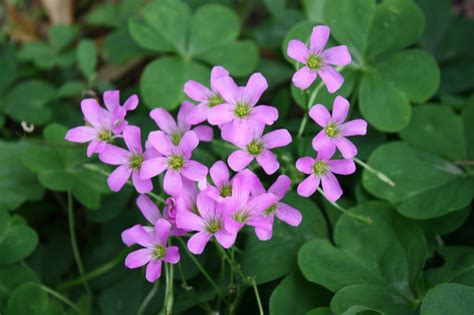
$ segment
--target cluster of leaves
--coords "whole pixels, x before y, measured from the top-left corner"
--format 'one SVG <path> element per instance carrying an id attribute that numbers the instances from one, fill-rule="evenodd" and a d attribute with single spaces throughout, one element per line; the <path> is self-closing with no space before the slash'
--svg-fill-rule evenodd
<path id="1" fill-rule="evenodd" d="M 173 111 L 184 98 L 182 84 L 190 79 L 208 83 L 211 65 L 222 64 L 238 79 L 260 70 L 269 81 L 270 91 L 263 102 L 279 107 L 280 124 L 296 135 L 306 108 L 306 94 L 289 85 L 294 65 L 285 55 L 289 39 L 307 40 L 313 26 L 324 23 L 332 28 L 330 45 L 347 44 L 355 61 L 343 70 L 346 81 L 339 93 L 351 100 L 351 116 L 361 116 L 369 122 L 368 136 L 357 140 L 360 158 L 392 179 L 396 187 L 386 185 L 367 169 L 342 182 L 346 193 L 341 203 L 352 212 L 372 218 L 373 224 L 365 224 L 339 212 L 322 198 L 303 199 L 290 191 L 285 201 L 302 211 L 304 221 L 297 229 L 276 222 L 272 240 L 260 243 L 251 232 L 238 240 L 237 260 L 243 273 L 256 278 L 266 310 L 271 314 L 317 315 L 370 313 L 387 314 L 472 314 L 474 310 L 474 257 L 472 201 L 474 194 L 474 66 L 472 35 L 474 21 L 453 14 L 448 0 L 269 0 L 261 1 L 161 0 L 147 1 L 123 0 L 114 2 L 84 1 L 75 14 L 78 24 L 49 26 L 35 36 L 43 39 L 29 43 L 20 43 L 7 31 L 17 26 L 13 16 L 6 16 L 7 25 L 0 36 L 0 236 L 0 313 L 8 315 L 37 314 L 155 314 L 161 307 L 165 286 L 160 287 L 149 304 L 142 304 L 151 288 L 139 271 L 126 270 L 121 263 L 127 251 L 120 242 L 120 231 L 140 220 L 131 188 L 113 195 L 106 186 L 104 173 L 85 157 L 85 148 L 64 142 L 66 128 L 80 124 L 79 102 L 83 96 L 94 96 L 111 87 L 121 88 L 123 96 L 138 92 L 141 102 L 129 122 L 150 130 L 149 108 L 162 107 Z M 216 293 L 183 250 L 176 278 L 175 313 L 196 314 L 215 309 Z M 293 166 L 297 157 L 309 153 L 315 126 L 289 147 L 278 151 L 284 172 L 296 184 L 302 179 Z M 217 265 L 218 254 L 211 248 L 198 258 L 227 296 L 237 293 Z M 218 143 L 197 149 L 196 159 L 204 163 L 229 156 L 229 148 Z M 77 237 L 87 276 L 79 279 L 70 242 L 71 229 Z M 238 314 L 255 314 L 257 308 L 251 289 L 242 293 Z M 330 107 L 335 96 L 321 90 L 316 101 Z M 25 16 L 38 9 L 23 6 Z M 58 299 L 56 292 L 74 303 Z M 38 25 L 46 25 L 40 17 L 36 17 Z"/>

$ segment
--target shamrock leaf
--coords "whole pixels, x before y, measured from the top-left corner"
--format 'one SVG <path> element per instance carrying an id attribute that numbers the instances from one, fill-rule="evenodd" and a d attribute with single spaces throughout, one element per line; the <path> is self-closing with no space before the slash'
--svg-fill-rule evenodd
<path id="1" fill-rule="evenodd" d="M 13 291 L 8 301 L 7 306 L 5 311 L 5 315 L 26 315 L 37 314 L 60 315 L 64 313 L 60 305 L 56 301 L 49 298 L 46 292 L 42 289 L 40 285 L 35 283 L 25 283 Z M 26 304 L 25 301 L 29 301 Z"/>
<path id="2" fill-rule="evenodd" d="M 2 254 L 0 257 L 0 264 L 9 264 L 17 262 L 25 258 L 31 254 L 38 244 L 38 237 L 35 231 L 28 226 L 23 218 L 16 216 L 9 216 L 7 212 L 3 211 L 0 211 L 0 251 Z"/>
<path id="3" fill-rule="evenodd" d="M 0 266 L 0 308 L 3 309 L 2 305 L 5 305 L 8 297 L 16 288 L 25 283 L 30 282 L 35 283 L 39 283 L 38 277 L 32 269 L 25 265 L 20 263 L 15 264 L 4 265 Z"/>
<path id="4" fill-rule="evenodd" d="M 446 314 L 467 315 L 472 315 L 474 307 L 474 288 L 472 287 L 459 284 L 446 283 L 438 286 L 430 290 L 426 295 L 421 308 L 421 315 L 442 315 Z"/>

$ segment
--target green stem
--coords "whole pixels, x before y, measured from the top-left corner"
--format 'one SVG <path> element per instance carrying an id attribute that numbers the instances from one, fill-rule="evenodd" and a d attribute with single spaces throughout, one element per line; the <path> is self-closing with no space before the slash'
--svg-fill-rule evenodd
<path id="1" fill-rule="evenodd" d="M 321 81 L 317 87 L 315 88 L 310 96 L 308 101 L 306 105 L 306 109 L 308 112 L 313 105 L 313 101 L 314 102 L 317 95 L 323 86 L 324 85 L 322 81 Z M 306 126 L 308 118 L 308 113 L 305 113 L 305 114 L 301 123 L 298 131 L 297 138 L 301 138 L 304 132 L 304 130 Z"/>
<path id="2" fill-rule="evenodd" d="M 173 266 L 174 265 L 165 263 L 164 267 L 165 267 L 166 290 L 165 293 L 164 310 L 164 314 L 167 315 L 172 315 L 173 304 L 174 300 L 173 289 Z"/>
<path id="3" fill-rule="evenodd" d="M 145 313 L 146 309 L 151 301 L 158 291 L 159 287 L 159 281 L 156 281 L 153 285 L 152 289 L 150 291 L 145 298 L 141 304 L 137 312 L 137 315 L 142 315 Z"/>
<path id="4" fill-rule="evenodd" d="M 44 285 L 40 285 L 41 289 L 43 290 L 52 296 L 53 296 L 64 303 L 70 306 L 72 309 L 78 313 L 81 313 L 81 311 L 73 302 L 63 295 Z"/>
<path id="5" fill-rule="evenodd" d="M 381 172 L 373 168 L 364 162 L 359 159 L 355 157 L 352 159 L 358 164 L 374 175 L 380 180 L 388 185 L 392 187 L 395 187 L 395 184 L 388 176 Z"/>
<path id="6" fill-rule="evenodd" d="M 264 315 L 264 313 L 260 297 L 256 282 L 254 277 L 252 277 L 252 283 L 253 287 L 257 302 L 259 310 L 259 314 L 262 315 Z"/>
<path id="7" fill-rule="evenodd" d="M 71 242 L 73 253 L 79 273 L 82 278 L 85 275 L 84 268 L 78 247 L 76 235 L 75 230 L 74 216 L 73 201 L 72 195 L 69 190 L 67 194 L 68 214 L 68 219 L 69 227 Z M 83 284 L 90 304 L 92 300 L 92 293 L 86 280 Z"/>
<path id="8" fill-rule="evenodd" d="M 330 204 L 340 211 L 364 223 L 369 224 L 373 223 L 373 222 L 372 218 L 355 214 L 354 213 L 347 210 L 336 203 L 329 200 L 321 189 L 322 188 L 319 188 L 317 189 L 320 194 L 330 202 Z"/>

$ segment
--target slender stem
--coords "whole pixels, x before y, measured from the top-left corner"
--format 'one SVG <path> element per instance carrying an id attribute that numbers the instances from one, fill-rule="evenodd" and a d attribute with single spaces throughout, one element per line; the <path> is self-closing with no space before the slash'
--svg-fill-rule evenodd
<path id="1" fill-rule="evenodd" d="M 329 200 L 321 189 L 322 188 L 317 188 L 318 192 L 330 202 L 332 206 L 333 206 L 340 211 L 364 223 L 369 224 L 373 223 L 373 222 L 372 218 L 355 214 L 342 207 L 336 203 Z"/>
<path id="2" fill-rule="evenodd" d="M 254 277 L 252 277 L 252 282 L 251 280 L 253 287 L 256 298 L 259 310 L 259 314 L 262 315 L 264 315 L 264 313 L 260 297 L 256 282 Z"/>
<path id="3" fill-rule="evenodd" d="M 166 315 L 172 315 L 173 303 L 174 296 L 173 295 L 173 265 L 171 264 L 164 264 L 165 268 L 166 288 L 165 297 L 164 310 Z"/>
<path id="4" fill-rule="evenodd" d="M 321 81 L 317 87 L 315 88 L 310 96 L 307 104 L 306 105 L 306 110 L 309 111 L 309 109 L 315 104 L 313 104 L 317 95 L 323 86 L 323 82 Z M 301 138 L 304 132 L 304 130 L 306 126 L 308 118 L 308 114 L 306 112 L 301 123 L 298 131 L 297 138 Z"/>
<path id="5" fill-rule="evenodd" d="M 438 234 L 436 234 L 435 237 L 436 241 L 438 245 L 438 246 L 443 247 L 445 245 L 443 240 L 441 236 Z"/>
<path id="6" fill-rule="evenodd" d="M 239 275 L 246 284 L 250 284 L 250 280 L 249 277 L 245 276 L 241 270 L 240 271 L 240 266 L 237 264 L 236 263 L 235 259 L 232 259 L 227 253 L 219 244 L 215 243 L 218 250 L 225 259 L 226 260 L 227 260 L 230 266 L 234 271 L 235 273 L 239 274 Z"/>
<path id="7" fill-rule="evenodd" d="M 87 169 L 101 174 L 108 177 L 111 174 L 94 164 L 84 164 L 83 167 Z M 147 195 L 153 198 L 158 202 L 160 202 L 164 204 L 166 203 L 165 199 L 158 195 L 152 192 L 148 192 Z M 133 184 L 129 179 L 126 183 L 127 185 L 132 186 L 133 186 Z"/>
<path id="8" fill-rule="evenodd" d="M 73 201 L 72 195 L 69 190 L 67 194 L 68 214 L 69 230 L 70 232 L 71 244 L 74 256 L 79 273 L 82 278 L 85 274 L 82 261 L 78 247 L 76 235 L 75 230 L 74 216 Z M 92 296 L 91 291 L 86 280 L 83 284 L 90 303 L 92 300 Z"/>
<path id="9" fill-rule="evenodd" d="M 69 299 L 63 295 L 44 285 L 40 285 L 41 289 L 43 290 L 52 296 L 53 296 L 64 303 L 68 305 L 75 311 L 79 313 L 82 311 Z"/>
<path id="10" fill-rule="evenodd" d="M 461 165 L 474 166 L 474 160 L 461 160 L 453 162 L 458 165 Z"/>
<path id="11" fill-rule="evenodd" d="M 146 309 L 151 301 L 154 297 L 158 291 L 159 287 L 159 281 L 156 281 L 153 286 L 152 288 L 143 301 L 140 306 L 137 312 L 137 315 L 142 315 L 145 313 Z"/>
<path id="12" fill-rule="evenodd" d="M 360 165 L 368 171 L 374 175 L 380 180 L 388 185 L 392 187 L 395 187 L 395 184 L 388 176 L 381 172 L 373 168 L 364 162 L 359 159 L 355 157 L 353 159 L 356 163 Z"/>

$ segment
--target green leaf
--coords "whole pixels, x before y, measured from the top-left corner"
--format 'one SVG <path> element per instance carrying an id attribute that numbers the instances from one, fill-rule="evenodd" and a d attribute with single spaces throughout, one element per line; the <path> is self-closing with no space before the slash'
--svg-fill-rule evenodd
<path id="1" fill-rule="evenodd" d="M 159 32 L 143 20 L 136 17 L 129 18 L 129 31 L 132 38 L 138 45 L 146 49 L 158 52 L 166 52 L 173 51 L 173 47 L 171 43 L 166 40 Z"/>
<path id="2" fill-rule="evenodd" d="M 25 258 L 31 254 L 38 244 L 38 237 L 35 231 L 29 227 L 21 217 L 15 216 L 9 217 L 5 225 L 0 226 L 0 251 L 2 254 L 0 257 L 0 264 L 9 264 L 17 262 Z"/>
<path id="3" fill-rule="evenodd" d="M 76 25 L 53 25 L 48 30 L 48 38 L 49 42 L 54 49 L 58 51 L 62 49 L 71 44 L 79 32 L 79 27 Z"/>
<path id="4" fill-rule="evenodd" d="M 0 195 L 2 196 L 0 199 L 0 209 L 14 209 L 19 207 L 24 202 L 28 200 L 37 200 L 41 198 L 44 192 L 44 190 L 39 184 L 34 173 L 28 170 L 19 160 L 28 146 L 26 143 L 20 142 L 8 142 L 0 141 L 0 165 L 2 166 L 0 169 Z"/>
<path id="5" fill-rule="evenodd" d="M 474 274 L 474 250 L 472 247 L 454 246 L 437 247 L 436 252 L 442 256 L 444 262 L 441 267 L 430 269 L 425 272 L 425 277 L 428 288 L 430 287 L 447 282 L 452 282 L 469 285 L 473 285 L 473 283 L 465 283 L 466 276 L 470 274 Z"/>
<path id="6" fill-rule="evenodd" d="M 60 306 L 57 302 L 50 299 L 45 291 L 41 288 L 39 284 L 31 283 L 25 283 L 16 289 L 9 298 L 5 312 L 5 315 L 59 315 L 64 314 Z"/>
<path id="7" fill-rule="evenodd" d="M 190 23 L 190 30 L 188 46 L 188 53 L 191 55 L 198 55 L 216 48 L 235 39 L 238 35 L 240 27 L 238 16 L 231 10 L 223 6 L 214 4 L 209 4 L 199 8 L 194 14 Z"/>
<path id="8" fill-rule="evenodd" d="M 471 208 L 467 207 L 467 208 L 452 212 L 442 216 L 435 218 L 426 220 L 422 220 L 420 223 L 422 227 L 426 234 L 436 237 L 436 235 L 445 235 L 453 232 L 462 226 L 466 221 L 470 213 Z"/>
<path id="9" fill-rule="evenodd" d="M 91 40 L 86 39 L 80 41 L 76 51 L 79 68 L 83 74 L 88 80 L 92 79 L 95 73 L 95 69 L 97 65 L 97 52 L 95 43 Z"/>
<path id="10" fill-rule="evenodd" d="M 16 50 L 12 44 L 10 45 L 2 43 L 3 48 L 0 52 L 0 69 L 2 69 L 2 76 L 0 76 L 0 95 L 3 95 L 6 90 L 12 82 L 14 82 L 17 76 L 17 57 Z"/>
<path id="11" fill-rule="evenodd" d="M 127 26 L 125 25 L 116 31 L 109 34 L 106 38 L 104 42 L 103 53 L 105 58 L 108 63 L 117 64 L 123 64 L 132 59 L 138 57 L 145 56 L 149 55 L 149 52 L 136 44 L 132 38 L 130 34 Z"/>
<path id="12" fill-rule="evenodd" d="M 57 55 L 53 48 L 49 45 L 43 42 L 34 42 L 23 45 L 21 49 L 18 54 L 18 60 L 33 61 L 34 65 L 41 69 L 49 69 L 53 67 L 57 64 Z"/>
<path id="13" fill-rule="evenodd" d="M 278 18 L 280 18 L 284 17 L 285 9 L 285 0 L 265 0 L 263 1 L 268 11 L 270 11 L 271 14 Z"/>
<path id="14" fill-rule="evenodd" d="M 395 182 L 395 187 L 391 187 L 380 182 L 378 178 L 367 171 L 363 172 L 363 186 L 371 193 L 379 198 L 387 200 L 396 205 L 399 212 L 406 216 L 417 219 L 425 219 L 434 218 L 466 207 L 471 202 L 473 191 L 473 180 L 467 177 L 460 168 L 431 154 L 414 149 L 402 142 L 391 142 L 378 147 L 372 154 L 368 162 L 369 165 L 385 174 Z"/>
<path id="15" fill-rule="evenodd" d="M 289 275 L 283 279 L 273 292 L 270 298 L 269 306 L 271 315 L 285 315 L 289 314 L 296 315 L 304 315 L 309 310 L 315 307 L 320 306 L 327 305 L 330 295 L 328 291 L 320 286 L 309 282 L 301 276 L 299 272 L 297 272 Z"/>
<path id="16" fill-rule="evenodd" d="M 423 13 L 417 5 L 412 0 L 385 0 L 376 7 L 374 20 L 369 35 L 368 51 L 370 56 L 374 56 L 389 51 L 399 50 L 417 42 L 424 30 L 424 18 Z"/>
<path id="17" fill-rule="evenodd" d="M 57 95 L 54 87 L 45 81 L 33 80 L 29 81 L 25 81 L 15 86 L 6 97 L 4 101 L 5 106 L 4 109 L 5 113 L 17 121 L 24 121 L 35 124 L 45 124 L 51 117 L 51 109 L 45 106 L 49 102 Z"/>
<path id="18" fill-rule="evenodd" d="M 324 307 L 319 307 L 321 308 L 316 308 L 306 313 L 306 315 L 333 315 L 332 310 L 331 312 L 330 308 Z"/>
<path id="19" fill-rule="evenodd" d="M 119 13 L 118 6 L 113 3 L 104 3 L 96 6 L 86 15 L 85 20 L 89 25 L 98 26 L 117 27 L 120 21 L 116 19 Z"/>
<path id="20" fill-rule="evenodd" d="M 4 305 L 9 295 L 18 287 L 22 284 L 29 282 L 35 283 L 39 283 L 38 277 L 32 269 L 27 266 L 23 264 L 17 263 L 19 264 L 13 264 L 0 266 L 0 305 Z"/>
<path id="21" fill-rule="evenodd" d="M 58 98 L 59 97 L 73 97 L 82 96 L 83 91 L 85 91 L 87 87 L 85 83 L 82 81 L 77 81 L 79 80 L 75 81 L 68 81 L 63 84 L 59 89 L 57 93 Z"/>
<path id="22" fill-rule="evenodd" d="M 458 284 L 454 284 L 446 283 L 447 284 L 442 284 L 430 290 L 426 295 L 421 306 L 421 315 L 443 315 L 447 314 L 466 315 L 472 315 L 474 308 L 474 288 Z"/>
<path id="23" fill-rule="evenodd" d="M 441 0 L 416 0 L 418 5 L 424 13 L 426 24 L 423 35 L 421 39 L 421 43 L 423 47 L 433 53 L 437 51 L 438 46 L 445 35 L 450 23 L 451 11 L 451 4 L 449 1 Z"/>
<path id="24" fill-rule="evenodd" d="M 415 147 L 451 160 L 463 160 L 467 158 L 463 127 L 463 123 L 460 116 L 456 115 L 451 107 L 435 105 L 424 105 L 414 108 L 412 118 L 408 126 L 401 131 L 400 135 L 406 142 Z"/>
<path id="25" fill-rule="evenodd" d="M 263 242 L 258 240 L 255 235 L 251 235 L 247 241 L 241 263 L 244 275 L 255 276 L 258 283 L 262 283 L 270 281 L 290 273 L 296 269 L 296 254 L 301 245 L 307 241 L 314 238 L 327 238 L 327 228 L 323 217 L 319 209 L 314 203 L 307 199 L 302 198 L 291 192 L 285 197 L 285 201 L 297 209 L 302 213 L 303 217 L 302 223 L 297 228 L 289 226 L 285 223 L 276 220 L 274 224 L 273 236 L 271 240 Z M 267 258 L 271 256 L 271 261 Z"/>
<path id="26" fill-rule="evenodd" d="M 306 14 L 310 20 L 316 22 L 325 24 L 324 23 L 324 5 L 325 7 L 327 1 L 325 0 L 303 0 L 303 4 Z"/>
<path id="27" fill-rule="evenodd" d="M 464 136 L 466 143 L 466 150 L 467 155 L 470 159 L 474 159 L 474 124 L 472 123 L 474 120 L 474 103 L 469 105 L 463 110 L 462 115 Z"/>

